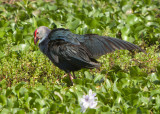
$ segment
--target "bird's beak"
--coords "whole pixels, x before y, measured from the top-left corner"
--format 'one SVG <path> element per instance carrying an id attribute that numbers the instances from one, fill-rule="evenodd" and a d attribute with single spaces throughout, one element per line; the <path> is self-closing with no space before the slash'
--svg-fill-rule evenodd
<path id="1" fill-rule="evenodd" d="M 36 45 L 39 39 L 38 37 L 34 37 L 34 44 Z"/>

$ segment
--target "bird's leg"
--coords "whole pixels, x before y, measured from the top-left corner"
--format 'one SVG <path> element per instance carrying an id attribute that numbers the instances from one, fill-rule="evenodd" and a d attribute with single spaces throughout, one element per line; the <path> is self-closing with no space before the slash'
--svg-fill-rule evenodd
<path id="1" fill-rule="evenodd" d="M 74 80 L 75 79 L 76 79 L 75 73 L 73 72 L 72 72 Z"/>
<path id="2" fill-rule="evenodd" d="M 62 76 L 62 78 L 67 77 L 67 74 L 66 74 Z"/>
<path id="3" fill-rule="evenodd" d="M 73 81 L 72 80 L 73 78 L 70 72 L 69 74 L 68 72 L 71 83 L 72 87 L 73 85 Z"/>

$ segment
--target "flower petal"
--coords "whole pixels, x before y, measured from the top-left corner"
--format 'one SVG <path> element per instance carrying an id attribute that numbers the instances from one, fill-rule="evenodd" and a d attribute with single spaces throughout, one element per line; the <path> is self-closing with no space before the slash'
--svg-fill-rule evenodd
<path id="1" fill-rule="evenodd" d="M 88 95 L 83 95 L 83 96 L 80 101 L 81 111 L 82 112 L 84 113 L 88 107 L 89 108 L 95 109 L 97 105 L 97 99 L 99 98 L 96 97 L 96 93 L 92 93 L 92 91 L 90 88 Z"/>

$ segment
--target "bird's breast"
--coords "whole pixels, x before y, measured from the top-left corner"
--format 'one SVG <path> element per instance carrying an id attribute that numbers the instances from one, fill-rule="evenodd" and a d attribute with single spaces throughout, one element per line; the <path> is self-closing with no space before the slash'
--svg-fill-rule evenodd
<path id="1" fill-rule="evenodd" d="M 46 55 L 47 55 L 48 48 L 48 44 L 49 40 L 44 40 L 44 41 L 39 43 L 39 48 L 42 53 Z"/>

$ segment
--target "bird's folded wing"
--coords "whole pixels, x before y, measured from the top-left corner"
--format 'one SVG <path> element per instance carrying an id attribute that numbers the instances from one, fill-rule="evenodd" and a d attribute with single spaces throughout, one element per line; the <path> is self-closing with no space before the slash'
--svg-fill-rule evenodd
<path id="1" fill-rule="evenodd" d="M 84 35 L 84 38 L 82 42 L 81 43 L 90 51 L 93 56 L 93 58 L 97 58 L 107 53 L 114 52 L 112 51 L 123 49 L 132 50 L 136 49 L 140 51 L 145 51 L 143 50 L 139 47 L 138 46 L 128 42 L 115 38 L 108 37 L 102 36 L 92 34 L 90 35 Z"/>
<path id="2" fill-rule="evenodd" d="M 71 43 L 66 42 L 63 40 L 56 40 L 58 41 L 54 40 L 56 41 L 51 41 L 49 44 L 49 52 L 52 57 L 54 57 L 56 55 L 60 59 L 59 62 L 62 61 L 66 61 L 68 63 L 72 64 L 74 66 L 79 67 L 92 68 L 96 67 L 97 64 L 99 68 L 99 63 L 95 60 L 91 61 L 92 59 L 92 55 L 88 52 L 86 48 L 80 45 L 75 45 Z"/>

